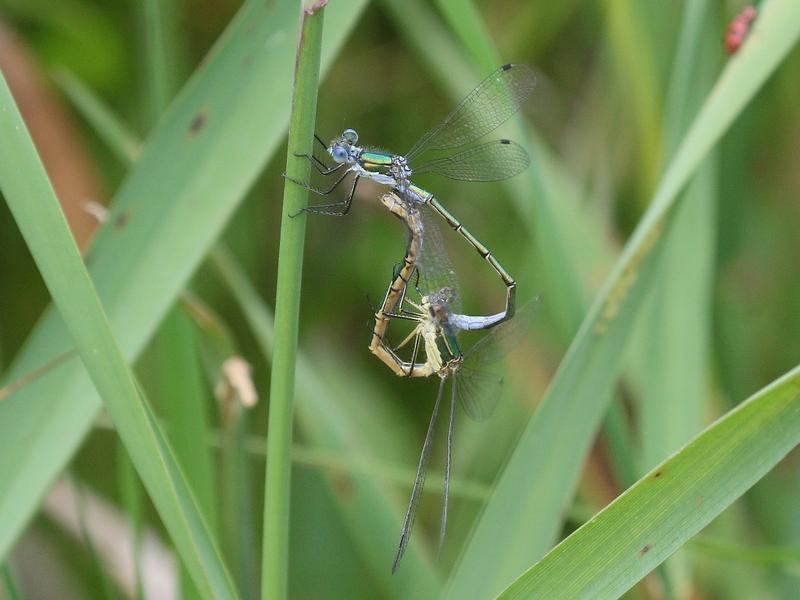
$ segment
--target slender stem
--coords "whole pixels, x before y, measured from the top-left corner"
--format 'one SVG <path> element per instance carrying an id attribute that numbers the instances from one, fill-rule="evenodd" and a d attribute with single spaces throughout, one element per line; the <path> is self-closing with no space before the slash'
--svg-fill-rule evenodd
<path id="1" fill-rule="evenodd" d="M 292 418 L 303 251 L 306 217 L 298 212 L 307 205 L 307 190 L 287 180 L 284 193 L 275 305 L 275 348 L 272 366 L 268 431 L 265 492 L 262 580 L 262 599 L 281 600 L 287 596 L 290 478 L 291 468 Z M 321 46 L 323 9 L 312 13 L 302 12 L 300 37 L 296 64 L 292 112 L 289 129 L 286 174 L 293 178 L 307 182 L 310 175 L 310 162 L 295 154 L 310 154 L 312 149 Z"/>

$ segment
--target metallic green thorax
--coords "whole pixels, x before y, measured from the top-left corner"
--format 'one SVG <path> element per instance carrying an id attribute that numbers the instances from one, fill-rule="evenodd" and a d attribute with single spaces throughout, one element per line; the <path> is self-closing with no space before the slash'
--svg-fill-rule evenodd
<path id="1" fill-rule="evenodd" d="M 364 150 L 359 157 L 363 168 L 366 170 L 371 171 L 387 172 L 388 168 L 392 165 L 393 156 L 388 153 L 377 151 L 368 151 Z"/>

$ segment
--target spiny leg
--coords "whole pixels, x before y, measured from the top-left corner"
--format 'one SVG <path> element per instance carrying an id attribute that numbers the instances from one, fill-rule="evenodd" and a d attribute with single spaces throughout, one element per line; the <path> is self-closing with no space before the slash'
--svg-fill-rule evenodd
<path id="1" fill-rule="evenodd" d="M 344 200 L 340 202 L 317 205 L 306 207 L 294 215 L 298 214 L 301 212 L 308 212 L 332 216 L 346 216 L 350 211 L 355 192 L 360 176 L 356 175 L 353 180 L 350 191 Z M 324 210 L 322 209 L 334 208 L 337 207 L 344 207 L 343 210 L 333 211 Z M 337 183 L 337 186 L 344 177 L 344 175 Z"/>
<path id="2" fill-rule="evenodd" d="M 294 156 L 308 159 L 318 172 L 323 175 L 329 175 L 342 167 L 346 163 L 340 163 L 329 168 L 325 163 L 315 156 L 312 149 L 311 154 L 295 153 Z M 314 133 L 314 139 L 327 154 L 328 147 L 316 133 Z"/>
<path id="3" fill-rule="evenodd" d="M 308 159 L 317 172 L 324 176 L 328 176 L 337 171 L 345 165 L 345 163 L 340 163 L 333 166 L 329 167 L 321 160 L 312 154 L 307 154 L 295 153 L 295 157 L 300 157 Z"/>
<path id="4" fill-rule="evenodd" d="M 314 137 L 317 143 L 327 152 L 328 147 L 326 143 L 315 133 L 314 132 Z"/>
<path id="5" fill-rule="evenodd" d="M 412 353 L 411 360 L 408 370 L 407 376 L 411 378 L 415 365 L 417 364 L 417 360 L 420 342 L 422 336 L 418 334 L 415 339 Z"/>

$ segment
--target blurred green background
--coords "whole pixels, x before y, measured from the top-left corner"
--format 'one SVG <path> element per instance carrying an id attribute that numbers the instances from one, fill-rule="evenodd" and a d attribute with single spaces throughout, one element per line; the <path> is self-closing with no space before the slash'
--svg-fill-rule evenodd
<path id="1" fill-rule="evenodd" d="M 476 3 L 480 22 L 496 45 L 496 61 L 475 37 L 460 35 L 445 2 L 368 3 L 322 81 L 316 130 L 324 140 L 354 126 L 364 143 L 403 152 L 494 66 L 506 61 L 532 64 L 540 76 L 537 91 L 522 113 L 538 134 L 529 140 L 540 189 L 526 179 L 505 186 L 422 179 L 519 280 L 519 298 L 545 296 L 536 334 L 509 363 L 508 385 L 498 413 L 486 424 L 459 422 L 448 541 L 439 560 L 433 560 L 441 497 L 441 443 L 417 520 L 417 558 L 431 578 L 445 581 L 490 488 L 577 329 L 582 312 L 644 211 L 675 144 L 724 63 L 723 34 L 741 2 L 710 2 L 697 37 L 694 75 L 682 106 L 669 106 L 684 3 L 613 0 L 592 3 L 503 0 Z M 800 355 L 800 110 L 800 53 L 796 48 L 723 139 L 703 172 L 702 209 L 684 217 L 698 226 L 690 240 L 672 240 L 679 248 L 638 323 L 612 413 L 597 435 L 561 534 L 569 533 L 704 426 L 795 365 Z M 383 522 L 351 499 L 353 482 L 368 481 L 393 507 L 397 534 L 432 403 L 435 383 L 399 380 L 367 352 L 371 313 L 404 249 L 405 233 L 377 202 L 376 188 L 364 185 L 346 219 L 312 215 L 308 220 L 299 344 L 314 375 L 297 386 L 329 396 L 329 402 L 307 403 L 299 409 L 292 494 L 291 597 L 422 597 L 437 585 L 387 578 L 372 566 L 390 563 L 396 533 L 390 529 L 377 557 L 351 523 L 362 519 L 365 532 L 385 537 Z M 114 152 L 76 100 L 76 86 L 94 93 L 142 141 L 241 5 L 231 0 L 170 0 L 142 3 L 125 0 L 3 0 L 0 4 L 0 63 L 31 130 L 78 239 L 85 248 L 96 222 L 85 203 L 107 204 L 131 166 Z M 170 435 L 182 427 L 182 410 L 169 407 L 175 395 L 192 394 L 189 409 L 204 415 L 210 433 L 187 442 L 196 445 L 201 502 L 210 508 L 229 560 L 246 594 L 257 588 L 269 365 L 256 332 L 223 274 L 237 263 L 266 306 L 273 305 L 283 185 L 283 148 L 274 155 L 226 227 L 213 259 L 198 269 L 185 293 L 135 366 Z M 114 568 L 108 544 L 126 548 L 130 530 L 166 539 L 109 426 L 101 416 L 52 495 L 14 547 L 5 573 L 24 598 L 113 597 L 137 588 Z M 663 568 L 629 592 L 631 598 L 795 598 L 800 587 L 800 478 L 796 451 Z M 6 371 L 50 300 L 6 205 L 0 203 L 0 369 Z M 498 311 L 503 291 L 489 267 L 449 234 L 447 241 L 468 313 Z M 223 360 L 235 354 L 249 361 L 260 400 L 247 411 L 216 388 Z M 550 245 L 542 236 L 544 214 L 534 208 L 543 191 L 568 207 L 552 219 L 568 219 L 575 237 Z M 660 366 L 683 361 L 694 388 L 673 408 L 664 400 L 676 376 L 673 369 L 657 387 Z M 340 441 L 332 443 L 318 423 L 340 419 Z M 167 584 L 176 573 L 147 545 Z M 571 255 L 560 273 L 551 270 L 565 246 Z M 145 580 L 159 571 L 144 559 L 137 565 Z M 82 517 L 73 523 L 66 498 L 75 497 Z M 561 295 L 577 284 L 583 296 Z M 106 521 L 97 499 L 110 503 Z M 94 528 L 114 533 L 104 542 Z"/>

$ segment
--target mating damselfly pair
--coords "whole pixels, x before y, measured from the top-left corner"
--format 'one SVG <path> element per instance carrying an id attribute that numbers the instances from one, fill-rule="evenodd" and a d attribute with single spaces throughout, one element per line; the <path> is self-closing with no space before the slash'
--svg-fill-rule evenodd
<path id="1" fill-rule="evenodd" d="M 536 76 L 527 65 L 505 64 L 485 79 L 438 125 L 426 133 L 404 156 L 357 145 L 360 139 L 355 129 L 346 129 L 327 146 L 316 134 L 315 138 L 334 162 L 330 166 L 312 154 L 306 156 L 321 176 L 336 178 L 327 189 L 319 189 L 300 181 L 292 180 L 318 195 L 329 196 L 352 174 L 352 180 L 344 200 L 307 207 L 308 212 L 344 216 L 350 211 L 357 186 L 362 177 L 390 187 L 390 192 L 381 197 L 382 204 L 405 223 L 409 239 L 402 263 L 394 275 L 377 312 L 369 349 L 398 375 L 406 377 L 439 376 L 440 383 L 420 458 L 411 497 L 402 525 L 401 537 L 392 568 L 396 569 L 408 543 L 424 481 L 446 381 L 451 381 L 443 505 L 440 529 L 440 547 L 445 534 L 456 405 L 457 399 L 469 417 L 479 421 L 490 415 L 503 379 L 487 370 L 521 329 L 508 321 L 515 315 L 516 282 L 487 248 L 446 209 L 433 194 L 410 181 L 414 174 L 437 173 L 452 179 L 471 181 L 500 181 L 522 172 L 531 162 L 524 149 L 511 140 L 501 139 L 470 145 L 499 127 L 516 113 L 535 88 Z M 439 233 L 430 215 L 437 214 L 488 262 L 505 286 L 506 298 L 504 310 L 487 316 L 462 315 L 459 291 Z M 396 320 L 411 322 L 414 328 L 406 338 L 394 346 L 388 339 L 389 323 Z M 494 328 L 464 353 L 457 338 L 461 331 L 474 331 Z M 414 167 L 416 158 L 428 151 L 458 150 L 450 155 L 437 157 Z M 536 301 L 530 302 L 520 312 L 520 320 L 527 323 Z M 404 346 L 411 346 L 410 360 L 404 360 L 398 353 Z M 408 297 L 409 287 L 417 293 L 416 302 Z"/>

